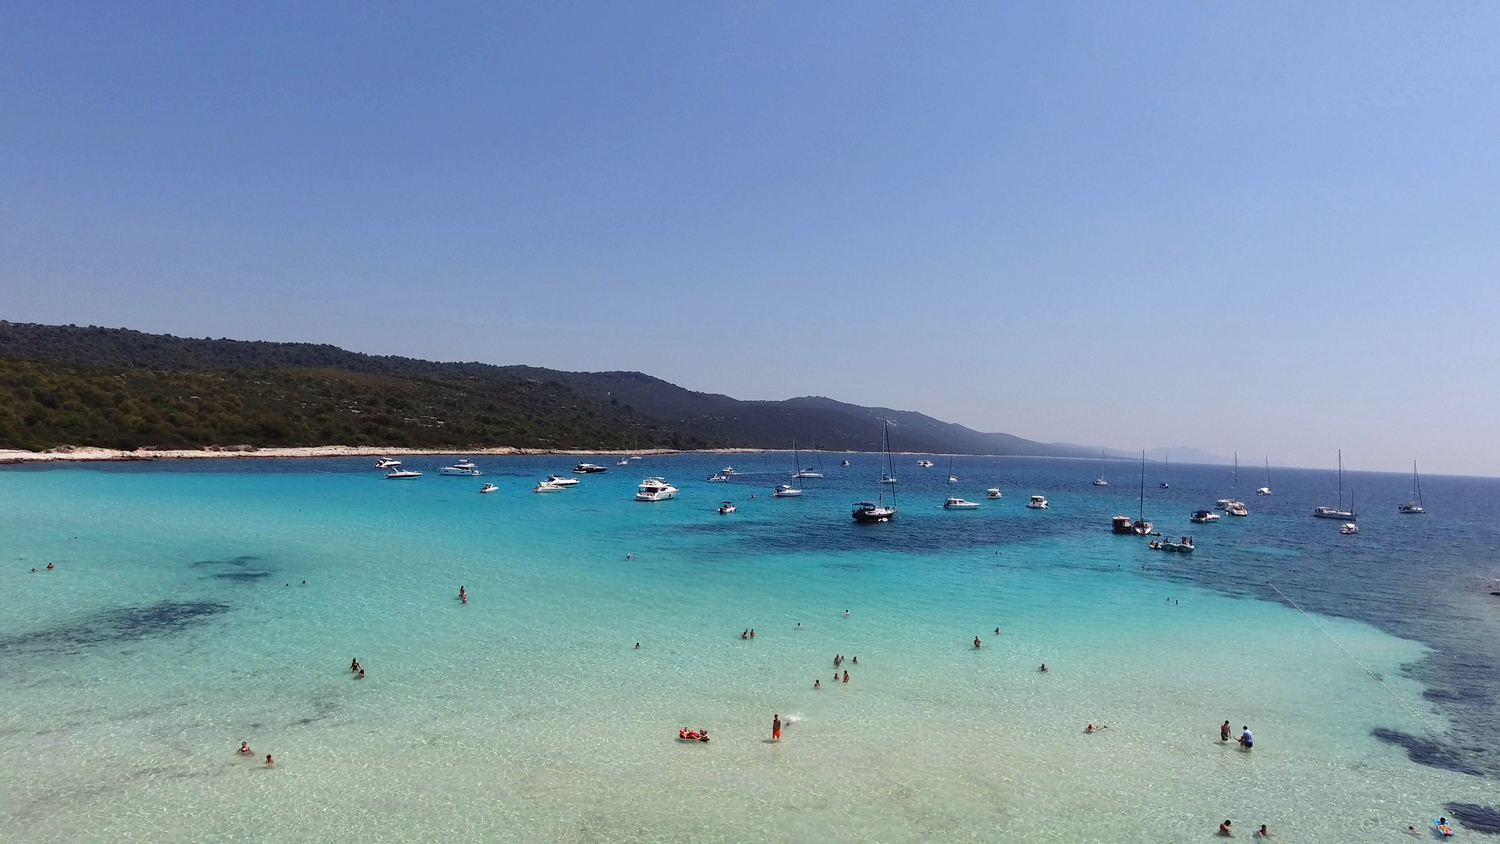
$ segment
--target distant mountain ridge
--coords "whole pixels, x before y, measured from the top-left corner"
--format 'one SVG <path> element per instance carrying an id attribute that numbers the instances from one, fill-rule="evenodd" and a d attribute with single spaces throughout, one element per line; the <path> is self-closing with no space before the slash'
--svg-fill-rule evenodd
<path id="1" fill-rule="evenodd" d="M 981 432 L 915 412 L 850 404 L 815 395 L 778 401 L 741 401 L 725 395 L 696 392 L 639 372 L 567 372 L 522 365 L 500 366 L 475 362 L 438 362 L 352 352 L 326 344 L 188 338 L 101 327 L 58 326 L 0 321 L 0 357 L 14 362 L 5 379 L 13 399 L 0 392 L 0 440 L 12 447 L 36 448 L 64 444 L 228 445 L 205 440 L 233 436 L 252 445 L 324 445 L 334 435 L 357 440 L 346 444 L 552 447 L 556 448 L 719 447 L 786 448 L 795 437 L 802 446 L 838 450 L 879 450 L 882 419 L 891 422 L 894 448 L 914 452 L 1089 457 L 1094 449 L 1063 444 L 1045 444 L 1006 434 Z M 193 418 L 204 391 L 215 393 L 213 425 Z M 180 406 L 142 428 L 137 420 L 168 399 Z M 315 385 L 338 372 L 338 396 Z M 258 414 L 252 424 L 235 415 L 246 405 Z M 53 396 L 42 383 L 68 385 Z M 125 401 L 142 412 L 115 412 Z M 285 414 L 294 424 L 278 424 L 276 416 Z M 249 405 L 241 393 L 254 389 Z"/>

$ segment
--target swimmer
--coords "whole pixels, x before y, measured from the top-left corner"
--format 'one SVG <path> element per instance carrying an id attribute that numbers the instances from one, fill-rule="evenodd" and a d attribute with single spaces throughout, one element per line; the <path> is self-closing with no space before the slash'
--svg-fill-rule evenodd
<path id="1" fill-rule="evenodd" d="M 50 571 L 54 569 L 54 564 L 50 562 L 46 565 L 46 569 Z"/>
<path id="2" fill-rule="evenodd" d="M 642 645 L 638 642 L 636 643 L 635 644 L 634 649 L 640 649 Z"/>
<path id="3" fill-rule="evenodd" d="M 850 613 L 850 611 L 846 609 L 845 614 L 844 612 L 845 617 L 849 617 Z M 50 569 L 50 564 L 49 567 Z"/>
<path id="4" fill-rule="evenodd" d="M 851 660 L 853 664 L 858 664 L 858 661 L 857 656 L 853 656 Z"/>
<path id="5" fill-rule="evenodd" d="M 802 626 L 801 622 L 797 622 L 797 628 L 801 630 Z"/>
<path id="6" fill-rule="evenodd" d="M 306 580 L 302 580 L 301 585 L 305 586 L 307 584 Z"/>
<path id="7" fill-rule="evenodd" d="M 460 599 L 461 603 L 467 603 L 467 596 L 465 587 L 461 586 L 458 594 Z"/>
<path id="8" fill-rule="evenodd" d="M 1261 838 L 1265 838 L 1269 837 L 1269 832 L 1266 824 L 1262 824 L 1257 832 L 1257 836 Z"/>
<path id="9" fill-rule="evenodd" d="M 267 754 L 265 758 L 264 766 L 270 767 L 274 765 L 274 761 L 271 754 Z"/>
<path id="10" fill-rule="evenodd" d="M 814 687 L 812 687 L 816 690 L 821 688 L 820 681 L 820 679 L 815 679 Z"/>
<path id="11" fill-rule="evenodd" d="M 34 567 L 29 571 L 32 573 L 36 573 L 37 571 L 38 570 Z"/>
<path id="12" fill-rule="evenodd" d="M 974 640 L 974 648 L 981 648 L 981 640 L 977 635 Z"/>
<path id="13" fill-rule="evenodd" d="M 358 672 L 361 668 L 360 664 L 356 657 L 352 659 L 351 666 L 351 672 Z"/>
<path id="14" fill-rule="evenodd" d="M 772 741 L 780 741 L 782 724 L 779 714 L 773 714 L 772 735 Z"/>
<path id="15" fill-rule="evenodd" d="M 238 753 L 245 755 L 253 755 L 253 751 L 248 747 L 248 743 L 242 741 L 241 748 L 238 749 Z"/>
<path id="16" fill-rule="evenodd" d="M 1107 725 L 1102 725 L 1096 726 L 1091 723 L 1087 725 L 1085 732 L 1090 733 L 1101 731 L 1108 728 Z"/>
<path id="17" fill-rule="evenodd" d="M 1000 629 L 1001 628 L 997 627 L 994 630 L 994 634 L 999 635 L 1000 633 Z"/>
<path id="18" fill-rule="evenodd" d="M 749 635 L 751 639 L 755 638 L 755 632 L 753 628 L 749 630 Z"/>
<path id="19" fill-rule="evenodd" d="M 1233 837 L 1232 826 L 1232 822 L 1227 819 L 1219 826 L 1218 834 L 1224 837 Z"/>
<path id="20" fill-rule="evenodd" d="M 1049 670 L 1045 663 L 1042 663 L 1039 670 L 1040 672 L 1045 673 Z"/>
<path id="21" fill-rule="evenodd" d="M 846 684 L 849 682 L 849 675 L 847 670 L 843 672 L 842 682 Z"/>
<path id="22" fill-rule="evenodd" d="M 355 679 L 365 679 L 366 674 L 364 669 L 360 668 L 357 674 Z"/>
<path id="23" fill-rule="evenodd" d="M 748 639 L 748 629 L 742 631 L 741 638 L 744 639 Z"/>
<path id="24" fill-rule="evenodd" d="M 625 560 L 632 560 L 633 558 L 633 553 L 627 553 Z"/>
<path id="25" fill-rule="evenodd" d="M 1231 732 L 1230 722 L 1227 720 L 1220 726 L 1221 738 L 1221 742 L 1226 742 L 1229 740 Z"/>

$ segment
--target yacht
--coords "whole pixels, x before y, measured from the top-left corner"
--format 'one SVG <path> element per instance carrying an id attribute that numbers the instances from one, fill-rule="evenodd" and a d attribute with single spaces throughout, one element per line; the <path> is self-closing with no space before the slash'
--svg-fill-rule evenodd
<path id="1" fill-rule="evenodd" d="M 1198 510 L 1190 515 L 1190 522 L 1202 524 L 1216 522 L 1222 517 L 1210 510 Z"/>
<path id="2" fill-rule="evenodd" d="M 396 468 L 384 475 L 385 479 L 402 479 L 417 478 L 422 476 L 421 472 Z"/>
<path id="3" fill-rule="evenodd" d="M 589 474 L 602 473 L 607 471 L 607 467 L 600 466 L 590 463 L 585 462 L 577 464 L 571 472 L 575 474 Z"/>
<path id="4" fill-rule="evenodd" d="M 1351 535 L 1359 532 L 1359 528 L 1357 524 L 1351 522 L 1341 525 L 1340 529 L 1340 533 L 1344 535 Z"/>
<path id="5" fill-rule="evenodd" d="M 851 514 L 855 521 L 864 524 L 887 523 L 895 517 L 897 511 L 895 499 L 895 491 L 894 486 L 891 490 L 892 500 L 890 505 L 884 504 L 884 489 L 881 487 L 877 502 L 858 502 Z M 892 459 L 889 447 L 888 422 L 883 420 L 881 474 L 879 485 L 895 484 Z"/>
<path id="6" fill-rule="evenodd" d="M 482 473 L 477 466 L 467 459 L 463 459 L 451 466 L 445 467 L 440 470 L 440 474 L 452 476 L 480 476 Z"/>
<path id="7" fill-rule="evenodd" d="M 1164 489 L 1169 489 L 1170 485 L 1168 480 L 1169 472 L 1169 454 L 1164 455 L 1164 465 L 1163 480 L 1159 483 L 1159 488 Z"/>
<path id="8" fill-rule="evenodd" d="M 1413 476 L 1412 499 L 1407 503 L 1398 506 L 1398 512 L 1402 514 L 1424 514 L 1426 513 L 1422 500 L 1416 462 L 1414 460 L 1413 469 Z"/>
<path id="9" fill-rule="evenodd" d="M 1032 495 L 1029 502 L 1026 506 L 1031 509 L 1048 509 L 1048 503 L 1044 496 L 1038 495 Z"/>
<path id="10" fill-rule="evenodd" d="M 934 463 L 930 460 L 922 459 L 916 462 L 916 466 L 924 468 L 929 468 L 934 466 Z"/>
<path id="11" fill-rule="evenodd" d="M 721 515 L 730 514 L 736 512 L 736 507 L 731 501 L 725 501 L 717 508 L 717 512 Z"/>
<path id="12" fill-rule="evenodd" d="M 1100 476 L 1092 482 L 1092 485 L 1099 487 L 1109 486 L 1108 482 L 1104 477 L 1105 459 L 1105 455 L 1103 451 L 1101 451 L 1101 469 Z"/>
<path id="13" fill-rule="evenodd" d="M 1239 517 L 1248 517 L 1248 508 L 1241 502 L 1235 501 L 1230 504 L 1226 511 L 1229 515 Z"/>
<path id="14" fill-rule="evenodd" d="M 617 460 L 615 466 L 628 466 L 629 461 L 627 457 L 622 457 Z"/>
<path id="15" fill-rule="evenodd" d="M 564 491 L 565 487 L 546 481 L 541 481 L 532 490 L 533 493 L 546 493 Z"/>
<path id="16" fill-rule="evenodd" d="M 720 470 L 719 474 L 729 476 L 733 476 L 737 474 L 733 466 L 727 466 Z"/>
<path id="17" fill-rule="evenodd" d="M 378 459 L 374 466 L 376 469 L 392 469 L 402 465 L 401 461 L 386 457 Z"/>
<path id="18" fill-rule="evenodd" d="M 722 483 L 730 481 L 730 476 L 727 475 L 720 472 L 707 477 L 706 480 L 709 482 L 715 482 Z"/>
<path id="19" fill-rule="evenodd" d="M 791 485 L 784 484 L 777 487 L 772 494 L 773 497 L 781 498 L 788 497 L 799 497 L 803 495 L 803 490 L 791 486 Z"/>
<path id="20" fill-rule="evenodd" d="M 981 505 L 975 502 L 969 502 L 960 497 L 950 496 L 943 505 L 944 509 L 957 510 L 974 510 L 979 509 Z"/>
<path id="21" fill-rule="evenodd" d="M 1356 515 L 1353 509 L 1352 496 L 1350 510 L 1343 509 L 1342 500 L 1342 467 L 1341 450 L 1339 450 L 1338 461 L 1338 507 L 1320 506 L 1316 507 L 1313 513 L 1314 517 L 1321 518 L 1345 520 L 1353 523 L 1356 519 Z"/>
<path id="22" fill-rule="evenodd" d="M 1144 519 L 1144 488 L 1146 463 L 1145 458 L 1145 451 L 1143 450 L 1141 459 L 1139 505 L 1138 519 L 1131 524 L 1131 533 L 1142 536 L 1151 534 L 1153 530 L 1152 523 Z"/>
<path id="23" fill-rule="evenodd" d="M 1226 511 L 1229 515 L 1241 517 L 1248 516 L 1248 510 L 1245 504 L 1237 498 L 1238 466 L 1236 451 L 1234 458 L 1234 465 L 1232 479 L 1232 497 L 1225 499 L 1218 499 L 1214 508 Z"/>
<path id="24" fill-rule="evenodd" d="M 816 471 L 813 467 L 803 468 L 798 468 L 800 465 L 800 459 L 796 459 L 795 440 L 794 443 L 794 466 L 797 470 L 792 477 L 802 479 L 800 478 L 820 479 L 824 477 L 821 468 L 821 458 L 814 440 L 814 452 L 817 465 Z"/>
<path id="25" fill-rule="evenodd" d="M 499 487 L 492 483 L 484 483 L 478 492 L 483 493 L 492 493 L 498 491 Z"/>
<path id="26" fill-rule="evenodd" d="M 571 486 L 579 484 L 579 480 L 575 478 L 561 476 L 553 474 L 548 476 L 547 482 L 557 486 Z"/>
<path id="27" fill-rule="evenodd" d="M 1269 465 L 1268 456 L 1267 456 L 1265 465 L 1266 475 L 1266 485 L 1256 489 L 1256 494 L 1260 496 L 1267 496 L 1272 495 L 1272 491 L 1269 485 Z"/>
<path id="28" fill-rule="evenodd" d="M 844 459 L 840 462 L 842 467 L 848 467 L 851 465 L 849 459 Z"/>
<path id="29" fill-rule="evenodd" d="M 1002 498 L 1002 491 L 997 487 L 995 488 L 989 488 L 987 491 L 987 497 L 992 500 Z"/>
<path id="30" fill-rule="evenodd" d="M 640 460 L 641 460 L 641 456 L 631 456 L 629 459 L 633 461 Z"/>
<path id="31" fill-rule="evenodd" d="M 674 498 L 678 490 L 660 477 L 651 477 L 642 481 L 635 496 L 635 500 L 653 502 Z"/>

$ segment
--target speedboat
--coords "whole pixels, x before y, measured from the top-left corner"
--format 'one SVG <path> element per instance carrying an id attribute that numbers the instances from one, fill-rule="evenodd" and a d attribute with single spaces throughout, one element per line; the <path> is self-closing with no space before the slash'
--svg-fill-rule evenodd
<path id="1" fill-rule="evenodd" d="M 392 469 L 401 465 L 401 461 L 386 457 L 378 459 L 374 466 L 376 469 Z"/>
<path id="2" fill-rule="evenodd" d="M 924 468 L 929 468 L 935 465 L 931 460 L 922 459 L 922 460 L 917 461 L 916 466 Z"/>
<path id="3" fill-rule="evenodd" d="M 803 490 L 784 484 L 777 487 L 772 494 L 773 497 L 798 497 L 803 495 Z"/>
<path id="4" fill-rule="evenodd" d="M 1002 494 L 1000 488 L 991 488 L 987 490 L 987 497 L 990 499 L 998 499 L 1002 498 Z"/>
<path id="5" fill-rule="evenodd" d="M 580 463 L 571 471 L 575 474 L 587 474 L 602 473 L 607 471 L 607 467 L 600 466 L 590 463 Z"/>
<path id="6" fill-rule="evenodd" d="M 957 510 L 972 510 L 979 509 L 980 503 L 969 502 L 962 498 L 954 496 L 950 496 L 943 505 L 944 509 Z"/>
<path id="7" fill-rule="evenodd" d="M 883 523 L 892 520 L 897 512 L 895 506 L 887 506 L 879 503 L 869 502 L 859 502 L 851 514 L 855 521 L 863 523 Z"/>
<path id="8" fill-rule="evenodd" d="M 467 459 L 463 459 L 451 466 L 445 467 L 440 470 L 440 474 L 452 476 L 480 476 L 482 473 L 477 466 Z"/>
<path id="9" fill-rule="evenodd" d="M 535 493 L 545 493 L 561 491 L 565 489 L 565 487 L 546 481 L 542 481 L 531 490 Z"/>
<path id="10" fill-rule="evenodd" d="M 1226 511 L 1229 515 L 1239 517 L 1248 517 L 1248 510 L 1242 502 L 1235 501 L 1230 504 Z"/>
<path id="11" fill-rule="evenodd" d="M 733 513 L 737 510 L 733 502 L 725 501 L 717 508 L 717 512 L 722 515 Z"/>
<path id="12" fill-rule="evenodd" d="M 552 474 L 547 477 L 547 482 L 557 486 L 571 486 L 579 484 L 579 479 Z"/>
<path id="13" fill-rule="evenodd" d="M 727 466 L 720 470 L 719 474 L 730 476 L 738 474 L 732 466 Z"/>
<path id="14" fill-rule="evenodd" d="M 722 473 L 716 473 L 706 478 L 707 482 L 727 482 L 730 480 L 730 476 L 726 475 Z"/>
<path id="15" fill-rule="evenodd" d="M 483 493 L 492 493 L 498 491 L 499 487 L 492 483 L 484 483 L 478 492 Z"/>
<path id="16" fill-rule="evenodd" d="M 948 479 L 948 484 L 953 484 L 958 483 L 958 479 L 955 475 L 950 475 Z"/>
<path id="17" fill-rule="evenodd" d="M 1197 510 L 1189 516 L 1191 522 L 1200 524 L 1216 522 L 1220 520 L 1220 515 L 1209 510 Z"/>
<path id="18" fill-rule="evenodd" d="M 676 496 L 678 489 L 659 477 L 652 477 L 642 481 L 635 496 L 635 500 L 652 502 L 667 500 Z"/>
<path id="19" fill-rule="evenodd" d="M 1350 522 L 1340 526 L 1340 533 L 1344 535 L 1350 535 L 1358 533 L 1360 529 L 1357 524 Z"/>
<path id="20" fill-rule="evenodd" d="M 411 470 L 394 469 L 383 476 L 387 479 L 405 479 L 421 477 L 423 473 Z"/>
<path id="21" fill-rule="evenodd" d="M 1026 506 L 1031 509 L 1048 509 L 1048 503 L 1044 496 L 1038 495 L 1032 495 L 1029 502 Z"/>

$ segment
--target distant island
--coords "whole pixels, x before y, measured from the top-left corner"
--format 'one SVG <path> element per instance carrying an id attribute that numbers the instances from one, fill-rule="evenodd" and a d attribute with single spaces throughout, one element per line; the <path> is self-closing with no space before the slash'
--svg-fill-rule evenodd
<path id="1" fill-rule="evenodd" d="M 897 447 L 909 452 L 1094 457 L 1096 449 L 1037 442 L 1001 433 L 984 433 L 911 411 L 853 405 L 817 396 L 775 401 L 741 401 L 722 395 L 691 391 L 639 372 L 568 372 L 522 366 L 438 362 L 351 352 L 330 345 L 174 337 L 114 328 L 0 322 L 0 448 L 36 452 L 76 447 L 109 449 L 216 450 L 331 447 L 454 450 L 506 449 L 572 451 L 781 449 L 793 442 L 835 451 L 878 451 L 882 420 L 889 420 Z"/>

